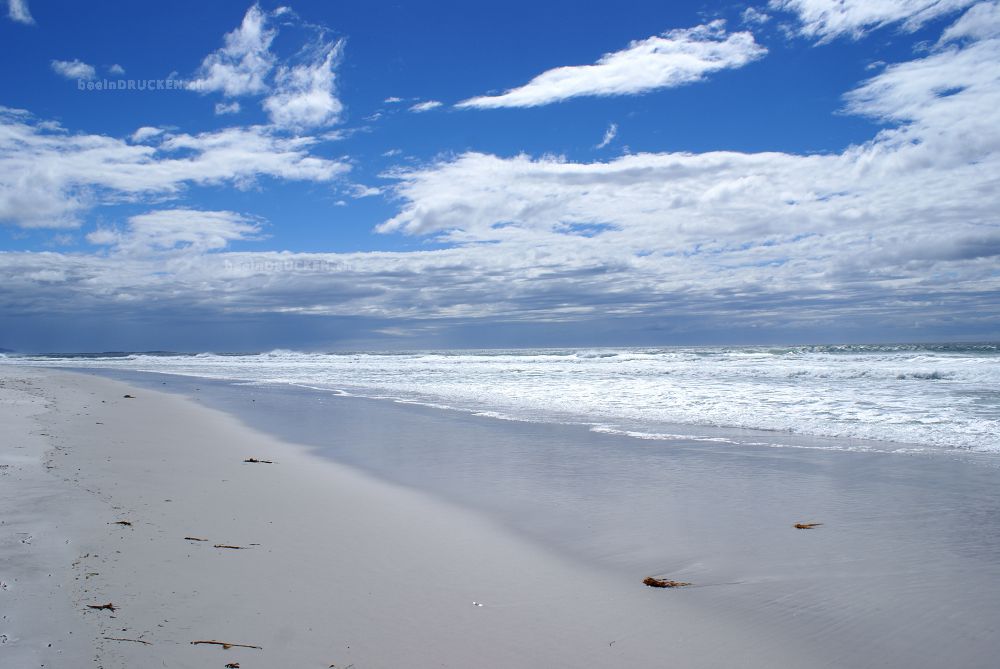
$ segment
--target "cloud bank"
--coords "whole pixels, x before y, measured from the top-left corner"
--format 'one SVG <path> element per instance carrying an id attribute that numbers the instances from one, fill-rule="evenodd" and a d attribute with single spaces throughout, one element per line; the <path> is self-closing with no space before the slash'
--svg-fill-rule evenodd
<path id="1" fill-rule="evenodd" d="M 131 142 L 101 135 L 69 133 L 56 123 L 40 121 L 25 111 L 0 108 L 0 221 L 28 228 L 76 227 L 81 213 L 99 204 L 138 200 L 146 196 L 173 197 L 190 185 L 229 185 L 247 187 L 263 176 L 287 180 L 326 182 L 349 170 L 348 164 L 313 156 L 309 151 L 321 141 L 313 137 L 286 137 L 265 126 L 238 127 L 197 134 L 167 133 L 155 128 L 142 127 L 134 133 Z"/>

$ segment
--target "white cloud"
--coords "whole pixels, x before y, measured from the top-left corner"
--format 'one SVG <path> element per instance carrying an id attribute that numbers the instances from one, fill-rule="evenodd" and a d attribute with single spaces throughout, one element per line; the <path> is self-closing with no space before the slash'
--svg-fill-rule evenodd
<path id="1" fill-rule="evenodd" d="M 391 96 L 393 97 L 389 97 L 385 98 L 384 103 L 388 104 L 392 104 L 399 103 L 403 101 L 402 98 Z"/>
<path id="2" fill-rule="evenodd" d="M 616 137 L 618 133 L 618 127 L 616 123 L 611 123 L 606 130 L 600 143 L 595 148 L 600 149 L 607 147 Z"/>
<path id="3" fill-rule="evenodd" d="M 275 60 L 269 49 L 277 31 L 269 28 L 267 16 L 256 3 L 246 13 L 240 26 L 224 36 L 224 46 L 205 58 L 196 76 L 189 84 L 190 89 L 203 93 L 218 91 L 229 97 L 265 93 L 268 88 L 265 80 L 273 68 Z"/>
<path id="4" fill-rule="evenodd" d="M 953 48 L 933 53 L 921 59 L 889 66 L 880 74 L 865 82 L 846 97 L 849 111 L 904 125 L 884 132 L 880 138 L 882 144 L 892 146 L 914 144 L 904 152 L 939 165 L 950 155 L 960 161 L 970 161 L 993 150 L 1000 150 L 1000 79 L 1000 39 L 995 37 L 970 44 L 963 48 Z M 961 26 L 964 17 L 954 26 Z"/>
<path id="5" fill-rule="evenodd" d="M 163 134 L 164 130 L 159 128 L 147 126 L 143 126 L 138 129 L 132 134 L 131 138 L 132 142 L 141 143 L 151 138 L 159 136 Z"/>
<path id="6" fill-rule="evenodd" d="M 548 104 L 580 96 L 601 96 L 634 95 L 660 89 L 675 87 L 702 80 L 707 74 L 724 69 L 739 68 L 765 55 L 768 51 L 756 42 L 750 32 L 726 33 L 724 20 L 717 20 L 693 28 L 675 30 L 632 43 L 624 50 L 603 55 L 594 65 L 560 67 L 542 73 L 523 86 L 508 91 L 500 95 L 475 97 L 458 103 L 456 107 L 471 108 L 529 107 Z"/>
<path id="7" fill-rule="evenodd" d="M 87 241 L 93 244 L 113 246 L 116 252 L 131 255 L 138 255 L 157 252 L 172 252 L 199 253 L 224 249 L 233 241 L 255 238 L 260 230 L 259 224 L 254 220 L 230 211 L 207 211 L 187 209 L 170 209 L 154 211 L 130 217 L 127 230 L 123 231 L 99 228 L 87 235 Z"/>
<path id="8" fill-rule="evenodd" d="M 78 225 L 78 213 L 101 203 L 178 195 L 188 184 L 250 186 L 261 175 L 279 179 L 326 182 L 349 170 L 348 164 L 312 156 L 310 150 L 319 140 L 312 138 L 282 137 L 265 127 L 229 128 L 209 133 L 162 135 L 156 128 L 141 128 L 131 137 L 136 144 L 101 135 L 67 133 L 56 124 L 35 121 L 26 113 L 0 108 L 0 221 L 11 222 L 23 227 L 65 227 Z M 160 137 L 155 145 L 137 143 Z"/>
<path id="9" fill-rule="evenodd" d="M 913 31 L 929 21 L 955 12 L 972 4 L 977 0 L 771 0 L 770 7 L 775 10 L 794 12 L 800 22 L 799 31 L 803 36 L 820 38 L 824 41 L 843 36 L 858 38 L 871 30 L 898 23 L 906 30 Z"/>
<path id="10" fill-rule="evenodd" d="M 753 6 L 746 7 L 741 15 L 742 23 L 746 25 L 763 25 L 771 20 L 771 16 Z"/>
<path id="11" fill-rule="evenodd" d="M 412 105 L 409 109 L 409 111 L 419 113 L 426 112 L 441 107 L 442 103 L 436 100 L 428 100 Z"/>
<path id="12" fill-rule="evenodd" d="M 240 26 L 225 36 L 223 47 L 205 58 L 196 76 L 187 86 L 200 93 L 221 92 L 228 97 L 251 95 L 265 96 L 261 104 L 275 127 L 296 132 L 329 126 L 339 122 L 344 108 L 336 93 L 335 70 L 342 56 L 345 40 L 329 41 L 325 39 L 326 29 L 320 26 L 302 23 L 290 8 L 280 7 L 269 14 L 261 10 L 259 4 L 254 4 L 247 12 Z M 278 17 L 288 17 L 282 24 L 302 27 L 317 34 L 315 43 L 304 48 L 289 62 L 280 62 L 270 48 L 279 31 L 270 21 Z M 217 103 L 214 110 L 217 115 L 235 113 L 242 109 L 237 101 L 227 103 Z"/>
<path id="13" fill-rule="evenodd" d="M 51 68 L 58 74 L 69 79 L 83 79 L 90 80 L 96 78 L 96 72 L 94 67 L 79 60 L 75 59 L 70 61 L 51 60 Z"/>
<path id="14" fill-rule="evenodd" d="M 8 15 L 11 20 L 28 25 L 32 25 L 36 22 L 31 15 L 26 0 L 8 0 Z"/>
<path id="15" fill-rule="evenodd" d="M 383 192 L 380 188 L 368 186 L 361 184 L 353 184 L 351 188 L 351 197 L 357 199 L 379 195 Z"/>
<path id="16" fill-rule="evenodd" d="M 943 32 L 940 42 L 944 43 L 965 38 L 982 39 L 1000 36 L 1000 2 L 981 2 L 972 7 L 957 21 Z"/>
<path id="17" fill-rule="evenodd" d="M 263 101 L 263 106 L 276 126 L 297 130 L 327 126 L 338 123 L 344 106 L 335 94 L 335 70 L 343 50 L 344 42 L 341 40 L 331 44 L 325 44 L 315 51 L 311 60 L 299 65 L 281 67 L 275 76 L 275 92 Z"/>
<path id="18" fill-rule="evenodd" d="M 113 75 L 122 75 L 126 73 L 125 68 L 118 64 L 113 64 L 108 68 L 108 72 Z"/>
<path id="19" fill-rule="evenodd" d="M 241 106 L 238 101 L 233 101 L 229 103 L 220 102 L 215 104 L 214 111 L 215 115 L 221 115 L 232 114 L 240 112 Z"/>

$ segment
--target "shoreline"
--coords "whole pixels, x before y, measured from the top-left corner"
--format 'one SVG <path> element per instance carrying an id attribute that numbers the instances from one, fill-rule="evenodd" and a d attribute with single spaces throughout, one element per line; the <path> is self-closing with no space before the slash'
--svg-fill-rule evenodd
<path id="1" fill-rule="evenodd" d="M 678 469 L 657 531 L 672 542 L 667 551 L 636 559 L 627 542 L 601 533 L 617 519 L 593 517 L 594 544 L 610 552 L 604 564 L 572 558 L 578 547 L 550 548 L 458 497 L 427 493 L 404 481 L 385 481 L 378 471 L 351 461 L 345 466 L 304 440 L 283 441 L 234 415 L 204 406 L 208 402 L 92 375 L 10 368 L 4 378 L 23 376 L 58 409 L 34 417 L 53 451 L 48 493 L 64 504 L 70 491 L 82 500 L 63 524 L 70 551 L 92 555 L 65 572 L 78 587 L 69 611 L 95 632 L 94 654 L 108 667 L 140 666 L 154 658 L 171 666 L 238 661 L 243 666 L 581 666 L 661 666 L 666 661 L 688 667 L 727 666 L 848 667 L 873 656 L 887 666 L 939 666 L 943 660 L 983 668 L 1000 645 L 986 622 L 964 632 L 949 616 L 966 607 L 970 614 L 995 614 L 996 555 L 976 554 L 992 546 L 959 541 L 923 546 L 913 544 L 933 530 L 921 509 L 889 508 L 881 519 L 832 506 L 805 509 L 801 499 L 858 495 L 856 491 L 808 489 L 826 478 L 843 486 L 852 476 L 823 471 L 858 459 L 784 457 L 771 479 L 755 482 L 763 466 L 733 479 L 759 456 L 729 453 L 740 465 L 719 472 L 723 460 L 699 451 L 670 454 L 658 462 Z M 296 421 L 331 414 L 337 438 L 371 451 L 385 435 L 397 435 L 386 452 L 399 454 L 399 434 L 458 443 L 505 439 L 517 444 L 534 433 L 501 425 L 485 433 L 428 412 L 384 405 L 354 419 L 367 425 L 375 415 L 384 426 L 383 437 L 359 431 L 347 415 L 357 407 L 349 402 L 350 412 L 300 406 Z M 908 605 L 921 600 L 937 608 L 901 621 L 881 612 L 879 582 L 896 580 Z M 746 489 L 747 507 L 698 508 L 713 481 Z M 891 547 L 900 563 L 890 572 L 865 561 L 872 536 Z M 692 581 L 696 586 L 666 592 L 641 585 L 645 575 Z M 757 488 L 776 482 L 790 488 L 776 500 L 792 508 L 782 512 Z M 264 647 L 224 650 L 189 643 L 213 639 Z M 514 487 L 530 483 L 489 462 L 486 470 Z M 828 525 L 809 532 L 792 530 L 787 520 L 822 520 Z M 896 486 L 890 471 L 855 485 Z M 547 445 L 557 448 L 566 431 L 541 429 Z M 942 580 L 925 581 L 926 594 L 908 592 L 927 572 Z M 280 395 L 257 395 L 261 413 L 281 399 Z M 592 509 L 612 511 L 621 500 L 604 497 Z M 52 509 L 45 512 L 23 520 L 27 525 L 51 521 Z M 904 503 L 890 487 L 876 502 Z M 77 666 L 51 652 L 47 666 Z M 117 612 L 80 610 L 111 601 Z M 331 436 L 329 425 L 314 423 L 313 434 Z M 527 487 L 527 501 L 545 505 L 533 487 Z M 925 550 L 927 564 L 901 551 Z M 150 641 L 153 645 L 107 640 L 102 636 Z M 727 505 L 743 498 L 719 488 Z M 967 588 L 970 575 L 980 581 L 977 595 Z M 585 470 L 590 455 L 576 451 Z M 51 601 L 66 597 L 48 587 Z M 605 435 L 592 444 L 618 443 Z M 955 601 L 933 601 L 947 591 Z M 275 464 L 242 462 L 252 456 Z M 565 464 L 557 449 L 549 458 Z"/>
<path id="2" fill-rule="evenodd" d="M 192 397 L 204 386 L 228 386 L 260 389 L 266 392 L 288 390 L 377 404 L 388 403 L 402 407 L 412 407 L 433 412 L 446 412 L 470 418 L 533 425 L 554 425 L 569 429 L 581 428 L 593 434 L 627 437 L 631 440 L 702 446 L 715 444 L 742 449 L 773 448 L 881 454 L 923 455 L 999 461 L 996 452 L 988 450 L 967 450 L 921 443 L 794 433 L 775 430 L 701 424 L 674 423 L 642 426 L 613 425 L 603 422 L 590 422 L 578 415 L 549 416 L 542 418 L 516 415 L 475 408 L 442 404 L 432 399 L 421 400 L 399 396 L 357 393 L 335 388 L 283 382 L 256 382 L 243 378 L 225 378 L 203 377 L 167 371 L 143 371 L 95 367 L 91 368 L 66 366 L 50 368 L 76 373 L 93 375 Z"/>

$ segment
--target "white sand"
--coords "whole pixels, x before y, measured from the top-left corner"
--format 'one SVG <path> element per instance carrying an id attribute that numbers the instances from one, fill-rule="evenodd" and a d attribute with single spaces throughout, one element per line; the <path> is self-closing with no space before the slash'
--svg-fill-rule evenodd
<path id="1" fill-rule="evenodd" d="M 747 621 L 737 624 L 698 612 L 697 589 L 657 590 L 641 585 L 642 573 L 625 580 L 572 563 L 509 534 L 472 513 L 372 479 L 251 430 L 228 415 L 204 408 L 182 397 L 133 388 L 119 382 L 65 372 L 7 368 L 0 393 L 0 499 L 0 578 L 3 582 L 0 664 L 5 667 L 220 667 L 237 661 L 241 667 L 607 667 L 834 666 L 804 656 L 793 640 L 774 638 Z M 190 644 L 199 639 L 258 645 L 262 650 Z M 115 613 L 85 608 L 111 602 Z M 251 455 L 276 464 L 244 464 Z M 245 546 L 244 551 L 214 547 L 214 543 Z"/>

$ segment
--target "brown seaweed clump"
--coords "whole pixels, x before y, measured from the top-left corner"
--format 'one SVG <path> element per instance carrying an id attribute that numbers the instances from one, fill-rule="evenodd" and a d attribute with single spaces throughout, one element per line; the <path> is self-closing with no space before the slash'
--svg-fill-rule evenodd
<path id="1" fill-rule="evenodd" d="M 796 523 L 793 527 L 797 529 L 812 529 L 823 524 L 821 523 Z"/>
<path id="2" fill-rule="evenodd" d="M 650 587 L 661 588 L 675 588 L 693 585 L 691 583 L 677 581 L 666 579 L 660 579 L 652 577 L 648 577 L 643 580 L 644 584 Z"/>

